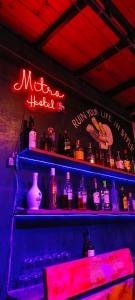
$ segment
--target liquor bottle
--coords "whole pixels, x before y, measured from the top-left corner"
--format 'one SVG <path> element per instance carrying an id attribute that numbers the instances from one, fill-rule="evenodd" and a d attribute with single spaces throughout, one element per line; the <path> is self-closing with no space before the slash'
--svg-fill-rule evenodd
<path id="1" fill-rule="evenodd" d="M 86 209 L 87 207 L 87 193 L 84 182 L 84 177 L 82 176 L 80 183 L 80 185 L 78 191 L 78 209 Z"/>
<path id="2" fill-rule="evenodd" d="M 91 143 L 89 143 L 88 147 L 87 160 L 88 161 L 91 163 L 95 164 L 95 157 L 93 149 Z"/>
<path id="3" fill-rule="evenodd" d="M 128 209 L 128 200 L 127 195 L 125 191 L 123 185 L 120 189 L 119 198 L 120 196 L 120 209 L 124 211 L 127 211 Z"/>
<path id="4" fill-rule="evenodd" d="M 22 129 L 20 136 L 20 151 L 24 150 L 24 149 L 28 148 L 29 142 L 29 129 L 27 124 L 27 120 L 23 120 Z"/>
<path id="5" fill-rule="evenodd" d="M 133 157 L 132 156 L 131 165 L 131 173 L 135 173 L 135 162 Z"/>
<path id="6" fill-rule="evenodd" d="M 106 180 L 104 180 L 103 183 L 103 188 L 101 190 L 101 195 L 102 209 L 105 210 L 111 210 L 111 205 L 110 196 L 109 189 L 107 187 Z"/>
<path id="7" fill-rule="evenodd" d="M 46 142 L 45 146 L 47 149 L 47 151 L 54 152 L 55 152 L 55 132 L 54 128 L 50 127 L 49 128 L 48 126 L 46 139 L 45 144 Z"/>
<path id="8" fill-rule="evenodd" d="M 73 192 L 72 185 L 70 179 L 70 172 L 67 172 L 66 175 L 66 181 L 64 185 L 64 189 L 62 199 L 62 208 L 66 209 L 70 209 L 72 208 Z"/>
<path id="9" fill-rule="evenodd" d="M 124 149 L 124 167 L 125 171 L 130 172 L 131 170 L 131 164 L 127 150 L 128 149 Z"/>
<path id="10" fill-rule="evenodd" d="M 100 165 L 105 166 L 105 154 L 104 149 L 100 149 L 99 152 L 99 161 Z"/>
<path id="11" fill-rule="evenodd" d="M 128 211 L 132 211 L 133 209 L 133 199 L 132 192 L 129 192 L 128 195 Z"/>
<path id="12" fill-rule="evenodd" d="M 30 117 L 29 122 L 29 148 L 36 148 L 36 132 L 34 120 L 32 117 Z"/>
<path id="13" fill-rule="evenodd" d="M 68 131 L 66 130 L 65 129 L 62 141 L 63 146 L 62 144 L 63 148 L 63 154 L 67 156 L 71 156 L 71 140 L 68 134 Z"/>
<path id="14" fill-rule="evenodd" d="M 40 206 L 42 199 L 42 193 L 39 188 L 38 185 L 38 173 L 34 172 L 33 175 L 33 179 L 32 186 L 28 192 L 27 193 L 27 204 L 29 209 L 38 210 Z"/>
<path id="15" fill-rule="evenodd" d="M 56 209 L 57 207 L 57 187 L 55 173 L 55 168 L 51 168 L 50 176 L 50 180 L 49 193 L 49 208 L 52 209 Z"/>
<path id="16" fill-rule="evenodd" d="M 95 162 L 96 164 L 100 164 L 99 151 L 97 148 L 95 151 Z"/>
<path id="17" fill-rule="evenodd" d="M 74 152 L 74 158 L 80 160 L 84 160 L 84 150 L 80 143 L 80 142 L 79 138 L 77 141 L 76 139 L 76 144 Z"/>
<path id="18" fill-rule="evenodd" d="M 117 151 L 116 164 L 116 168 L 120 170 L 124 170 L 124 163 L 120 155 L 120 151 Z"/>
<path id="19" fill-rule="evenodd" d="M 120 210 L 119 205 L 119 198 L 118 191 L 116 187 L 115 181 L 113 179 L 112 186 L 110 194 L 111 198 L 112 210 L 115 211 L 119 211 Z"/>
<path id="20" fill-rule="evenodd" d="M 111 150 L 110 146 L 106 154 L 106 165 L 111 168 L 115 168 L 115 161 L 111 151 Z"/>
<path id="21" fill-rule="evenodd" d="M 100 210 L 101 208 L 100 197 L 100 193 L 97 186 L 97 180 L 98 179 L 94 178 L 94 184 L 93 199 L 93 209 L 96 210 Z"/>
<path id="22" fill-rule="evenodd" d="M 83 237 L 84 241 L 83 239 L 83 257 L 91 257 L 95 256 L 95 248 L 91 242 L 89 233 L 87 230 L 85 233 L 84 231 Z"/>

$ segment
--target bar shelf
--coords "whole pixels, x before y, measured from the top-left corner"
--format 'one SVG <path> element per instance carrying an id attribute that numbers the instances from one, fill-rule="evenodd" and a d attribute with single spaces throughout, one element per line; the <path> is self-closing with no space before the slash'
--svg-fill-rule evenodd
<path id="1" fill-rule="evenodd" d="M 17 169 L 22 169 L 22 168 L 26 169 L 33 168 L 43 168 L 47 166 L 52 167 L 63 168 L 71 171 L 87 173 L 87 174 L 95 176 L 99 176 L 117 180 L 124 181 L 131 183 L 135 183 L 135 174 L 127 173 L 123 171 L 120 171 L 116 169 L 113 169 L 99 165 L 90 163 L 85 161 L 80 161 L 73 158 L 67 157 L 63 155 L 58 154 L 41 150 L 37 148 L 33 148 L 29 149 L 26 149 L 19 153 L 17 160 Z"/>

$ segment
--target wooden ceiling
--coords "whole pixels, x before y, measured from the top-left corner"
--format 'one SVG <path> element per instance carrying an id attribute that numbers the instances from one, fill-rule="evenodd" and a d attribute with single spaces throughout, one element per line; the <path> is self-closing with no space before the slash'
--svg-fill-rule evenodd
<path id="1" fill-rule="evenodd" d="M 128 108 L 135 105 L 135 0 L 83 0 L 5 0 L 0 0 L 0 23 L 9 28 L 17 34 L 29 42 L 33 47 L 38 49 L 43 53 L 48 55 L 67 68 L 76 77 L 80 78 L 88 83 L 102 94 L 111 97 L 112 101 L 118 102 L 123 107 Z"/>

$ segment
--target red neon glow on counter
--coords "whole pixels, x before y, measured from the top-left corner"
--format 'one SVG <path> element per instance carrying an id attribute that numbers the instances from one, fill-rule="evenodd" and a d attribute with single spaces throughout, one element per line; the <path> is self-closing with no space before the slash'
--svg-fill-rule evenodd
<path id="1" fill-rule="evenodd" d="M 33 80 L 32 76 L 32 72 L 30 70 L 22 69 L 20 72 L 20 78 L 18 82 L 14 83 L 13 88 L 15 91 L 20 92 L 20 91 L 27 92 L 28 94 L 27 100 L 25 102 L 27 108 L 31 109 L 35 109 L 46 110 L 44 109 L 51 110 L 59 110 L 57 111 L 65 110 L 63 104 L 59 101 L 63 99 L 65 95 L 60 93 L 57 89 L 53 91 L 50 87 L 45 81 L 43 77 L 41 77 L 37 80 Z"/>

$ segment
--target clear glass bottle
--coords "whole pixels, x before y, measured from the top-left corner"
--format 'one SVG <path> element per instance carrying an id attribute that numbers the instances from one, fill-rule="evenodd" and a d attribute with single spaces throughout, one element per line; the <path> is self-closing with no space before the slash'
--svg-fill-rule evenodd
<path id="1" fill-rule="evenodd" d="M 88 148 L 87 157 L 87 161 L 93 164 L 95 164 L 95 158 L 94 151 L 92 147 L 92 145 L 93 144 L 89 143 Z"/>
<path id="2" fill-rule="evenodd" d="M 115 211 L 119 211 L 120 210 L 119 203 L 119 198 L 118 191 L 116 187 L 115 181 L 113 179 L 111 191 L 110 193 L 111 199 L 112 210 Z"/>
<path id="3" fill-rule="evenodd" d="M 97 180 L 98 179 L 94 178 L 94 184 L 93 199 L 93 209 L 96 210 L 100 210 L 101 209 L 100 194 L 99 189 L 98 191 Z"/>
<path id="4" fill-rule="evenodd" d="M 62 197 L 62 208 L 67 209 L 72 209 L 73 195 L 73 190 L 72 185 L 70 179 L 70 172 L 67 172 L 66 175 L 66 180 L 64 185 L 64 189 Z"/>
<path id="5" fill-rule="evenodd" d="M 87 207 L 87 193 L 84 182 L 84 177 L 82 176 L 80 183 L 80 185 L 78 191 L 78 209 L 86 209 Z"/>
<path id="6" fill-rule="evenodd" d="M 57 186 L 55 172 L 55 168 L 51 168 L 50 177 L 49 193 L 49 208 L 52 209 L 56 209 L 57 207 Z"/>
<path id="7" fill-rule="evenodd" d="M 27 201 L 28 209 L 37 210 L 39 209 L 42 199 L 42 193 L 39 188 L 38 185 L 38 173 L 34 172 L 33 175 L 32 187 L 30 189 L 27 193 Z"/>
<path id="8" fill-rule="evenodd" d="M 111 210 L 111 206 L 110 195 L 109 189 L 107 187 L 106 180 L 103 181 L 103 186 L 101 190 L 101 195 L 102 209 L 105 210 Z"/>
<path id="9" fill-rule="evenodd" d="M 76 144 L 74 152 L 74 158 L 80 160 L 84 160 L 84 150 L 80 143 L 80 142 L 79 138 L 76 142 Z"/>

